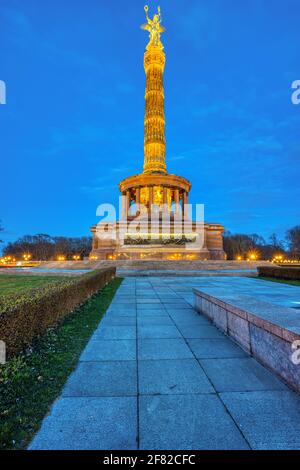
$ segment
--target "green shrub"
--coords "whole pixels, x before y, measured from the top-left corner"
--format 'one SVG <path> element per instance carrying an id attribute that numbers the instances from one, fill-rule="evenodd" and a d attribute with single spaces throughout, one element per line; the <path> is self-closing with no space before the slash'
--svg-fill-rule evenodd
<path id="1" fill-rule="evenodd" d="M 0 451 L 4 449 L 26 449 L 33 436 L 39 429 L 43 418 L 48 413 L 53 402 L 60 394 L 67 379 L 76 366 L 82 352 L 106 311 L 123 279 L 115 277 L 114 279 L 79 306 L 70 314 L 57 323 L 33 342 L 31 348 L 11 359 L 5 364 L 0 366 Z"/>
<path id="2" fill-rule="evenodd" d="M 48 328 L 73 311 L 79 305 L 92 295 L 105 286 L 111 279 L 115 277 L 115 268 L 108 268 L 95 271 L 76 277 L 64 280 L 58 283 L 47 284 L 35 289 L 31 289 L 28 293 L 0 298 L 0 339 L 6 343 L 7 356 L 11 357 L 30 345 L 34 339 L 40 335 Z"/>
<path id="3" fill-rule="evenodd" d="M 292 280 L 300 280 L 300 268 L 292 267 L 269 266 L 268 266 L 262 266 L 257 268 L 259 276 L 279 279 Z"/>

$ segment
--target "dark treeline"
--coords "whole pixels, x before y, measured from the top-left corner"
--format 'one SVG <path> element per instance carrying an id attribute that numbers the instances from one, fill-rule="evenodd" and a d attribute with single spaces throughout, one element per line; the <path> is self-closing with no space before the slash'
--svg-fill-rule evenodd
<path id="1" fill-rule="evenodd" d="M 293 259 L 300 259 L 300 225 L 292 228 L 287 231 L 284 240 L 279 240 L 276 234 L 272 234 L 267 241 L 262 237 L 256 234 L 249 235 L 243 234 L 233 234 L 229 232 L 225 232 L 224 237 L 224 249 L 227 254 L 228 259 L 232 260 L 240 257 L 243 259 L 248 259 L 251 254 L 255 255 L 257 259 L 262 259 L 267 260 L 272 259 L 276 256 L 281 255 L 284 257 L 289 257 Z"/>
<path id="2" fill-rule="evenodd" d="M 4 256 L 10 256 L 14 257 L 18 260 L 21 260 L 24 254 L 30 254 L 32 260 L 54 260 L 63 255 L 67 259 L 72 259 L 74 255 L 83 258 L 89 255 L 92 247 L 92 241 L 91 237 L 52 237 L 46 234 L 38 234 L 36 235 L 26 235 L 18 239 L 17 241 L 8 243 L 4 248 L 3 251 Z"/>
<path id="3" fill-rule="evenodd" d="M 257 259 L 263 259 L 268 260 L 280 255 L 294 259 L 300 259 L 300 225 L 287 230 L 284 240 L 279 240 L 276 234 L 272 234 L 267 241 L 262 237 L 256 234 L 249 235 L 245 234 L 233 234 L 229 232 L 225 232 L 224 237 L 224 249 L 229 260 L 238 259 L 247 259 L 254 254 Z M 81 259 L 88 256 L 92 247 L 92 241 L 91 237 L 52 237 L 46 234 L 38 234 L 36 235 L 26 235 L 13 242 L 8 243 L 3 250 L 3 256 L 11 256 L 19 260 L 22 260 L 24 254 L 30 254 L 32 259 L 37 260 L 54 260 L 63 255 L 66 259 L 71 259 L 75 256 L 80 256 Z"/>

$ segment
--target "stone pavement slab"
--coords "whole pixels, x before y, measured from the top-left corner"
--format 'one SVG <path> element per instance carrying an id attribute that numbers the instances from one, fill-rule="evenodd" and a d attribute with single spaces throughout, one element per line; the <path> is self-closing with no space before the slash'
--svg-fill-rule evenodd
<path id="1" fill-rule="evenodd" d="M 94 340 L 94 339 L 90 341 L 80 357 L 80 361 L 115 361 L 136 360 L 136 340 Z"/>
<path id="2" fill-rule="evenodd" d="M 188 347 L 183 339 L 138 339 L 138 356 L 139 360 L 170 359 L 182 359 L 193 358 L 193 355 L 191 351 Z"/>
<path id="3" fill-rule="evenodd" d="M 140 315 L 137 319 L 137 323 L 138 327 L 143 326 L 148 326 L 152 325 L 157 326 L 170 326 L 174 325 L 174 323 L 170 317 L 166 315 L 156 316 L 148 316 L 150 315 L 144 316 Z"/>
<path id="4" fill-rule="evenodd" d="M 174 315 L 171 317 L 177 327 L 184 326 L 190 326 L 197 327 L 201 325 L 204 325 L 211 326 L 211 323 L 205 317 L 198 314 L 199 315 L 188 316 L 182 317 L 184 316 L 174 316 Z"/>
<path id="5" fill-rule="evenodd" d="M 196 358 L 201 359 L 207 358 L 214 359 L 230 358 L 239 357 L 247 357 L 246 353 L 238 346 L 228 339 L 224 337 L 224 339 L 188 339 L 187 341 Z"/>
<path id="6" fill-rule="evenodd" d="M 168 317 L 168 315 L 165 309 L 161 308 L 159 308 L 153 309 L 153 306 L 151 309 L 145 308 L 137 309 L 137 318 L 143 318 L 147 316 L 153 318 L 151 317 L 160 316 L 158 317 L 163 316 Z"/>
<path id="7" fill-rule="evenodd" d="M 181 325 L 183 326 L 178 326 L 178 328 L 180 332 L 185 338 L 190 339 L 203 339 L 224 338 L 224 335 L 212 325 L 199 325 L 195 328 L 194 326 L 190 325 Z"/>
<path id="8" fill-rule="evenodd" d="M 101 325 L 94 334 L 91 339 L 93 340 L 108 339 L 113 340 L 117 340 L 136 339 L 136 325 L 128 326 L 115 326 L 111 325 L 109 326 Z"/>
<path id="9" fill-rule="evenodd" d="M 167 303 L 174 303 L 177 301 L 183 302 L 183 300 L 181 296 L 177 294 L 169 292 L 165 292 L 167 293 L 158 293 L 158 297 L 162 302 Z"/>
<path id="10" fill-rule="evenodd" d="M 151 338 L 157 338 L 161 339 L 166 338 L 180 338 L 182 337 L 178 329 L 173 325 L 155 325 L 151 324 L 153 325 L 142 326 L 138 326 L 138 336 L 140 339 Z"/>
<path id="11" fill-rule="evenodd" d="M 199 316 L 198 312 L 197 312 L 193 309 L 191 307 L 182 309 L 183 308 L 177 308 L 177 309 L 166 307 L 167 314 L 168 313 L 171 317 L 171 318 L 175 319 L 194 318 Z"/>
<path id="12" fill-rule="evenodd" d="M 123 316 L 119 317 L 114 315 L 106 315 L 101 322 L 101 326 L 129 326 L 135 326 L 136 324 L 136 317 L 134 316 Z M 96 329 L 95 333 L 98 331 Z"/>
<path id="13" fill-rule="evenodd" d="M 216 395 L 200 395 L 187 394 L 183 395 L 141 396 L 139 409 L 140 417 L 140 449 L 155 450 L 202 450 L 250 449 L 248 445 L 220 400 Z"/>
<path id="14" fill-rule="evenodd" d="M 135 396 L 137 393 L 137 365 L 136 361 L 113 361 L 109 362 L 81 362 L 74 373 L 70 376 L 63 391 L 63 396 L 68 397 L 88 396 L 92 397 L 107 396 Z"/>
<path id="15" fill-rule="evenodd" d="M 221 398 L 225 404 L 228 410 L 249 442 L 252 448 L 258 450 L 300 450 L 300 400 L 299 395 L 289 391 L 257 391 L 255 392 L 244 392 L 222 393 Z"/>
<path id="16" fill-rule="evenodd" d="M 135 397 L 91 397 L 85 398 L 79 397 L 65 398 L 63 397 L 56 401 L 52 408 L 50 415 L 45 418 L 39 432 L 29 447 L 30 450 L 97 450 L 104 449 L 111 450 L 115 449 L 126 450 L 137 449 L 137 406 Z"/>
<path id="17" fill-rule="evenodd" d="M 173 299 L 175 300 L 171 302 L 167 301 L 164 301 L 162 302 L 166 309 L 174 311 L 174 310 L 191 309 L 191 305 L 188 303 L 184 301 L 180 302 L 180 301 Z"/>
<path id="18" fill-rule="evenodd" d="M 215 391 L 196 359 L 181 359 L 179 360 L 151 360 L 145 361 L 143 360 L 139 362 L 139 388 L 140 394 L 150 395 L 194 393 L 215 393 Z"/>
<path id="19" fill-rule="evenodd" d="M 152 303 L 140 302 L 142 303 L 137 303 L 137 312 L 143 312 L 147 310 L 152 312 L 159 311 L 165 311 L 165 309 L 162 303 Z"/>
<path id="20" fill-rule="evenodd" d="M 130 316 L 135 318 L 136 316 L 136 307 L 134 306 L 135 307 L 126 308 L 126 306 L 115 306 L 106 313 L 110 315 L 111 316 L 126 316 L 126 317 Z"/>
<path id="21" fill-rule="evenodd" d="M 217 392 L 234 391 L 248 391 L 271 390 L 287 390 L 286 386 L 270 372 L 252 358 L 248 357 L 243 358 L 232 358 L 215 360 L 213 359 L 201 359 L 200 362 L 206 374 L 213 384 Z"/>

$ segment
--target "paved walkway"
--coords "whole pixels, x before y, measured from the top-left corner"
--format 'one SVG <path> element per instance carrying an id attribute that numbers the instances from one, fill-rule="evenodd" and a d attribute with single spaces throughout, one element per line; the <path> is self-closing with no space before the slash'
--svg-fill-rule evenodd
<path id="1" fill-rule="evenodd" d="M 126 278 L 120 287 L 107 313 L 82 354 L 78 367 L 70 377 L 60 398 L 55 402 L 49 415 L 44 420 L 41 429 L 31 444 L 31 449 L 218 449 L 300 449 L 300 397 L 288 389 L 273 375 L 248 356 L 228 338 L 223 335 L 202 316 L 195 312 L 191 306 L 192 298 L 191 288 L 197 284 L 196 280 L 165 278 Z"/>

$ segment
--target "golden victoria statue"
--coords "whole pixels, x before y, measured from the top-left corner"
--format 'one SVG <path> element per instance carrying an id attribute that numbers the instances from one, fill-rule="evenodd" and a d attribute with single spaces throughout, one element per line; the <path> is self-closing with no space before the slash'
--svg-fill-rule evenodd
<path id="1" fill-rule="evenodd" d="M 165 31 L 165 29 L 161 24 L 161 20 L 162 22 L 160 7 L 158 7 L 158 14 L 154 15 L 152 20 L 149 18 L 148 13 L 148 8 L 147 4 L 144 8 L 146 15 L 147 23 L 142 25 L 141 28 L 150 32 L 150 42 L 147 47 L 148 49 L 149 45 L 154 45 L 155 47 L 159 47 L 163 48 L 163 46 L 160 40 L 160 34 Z"/>

